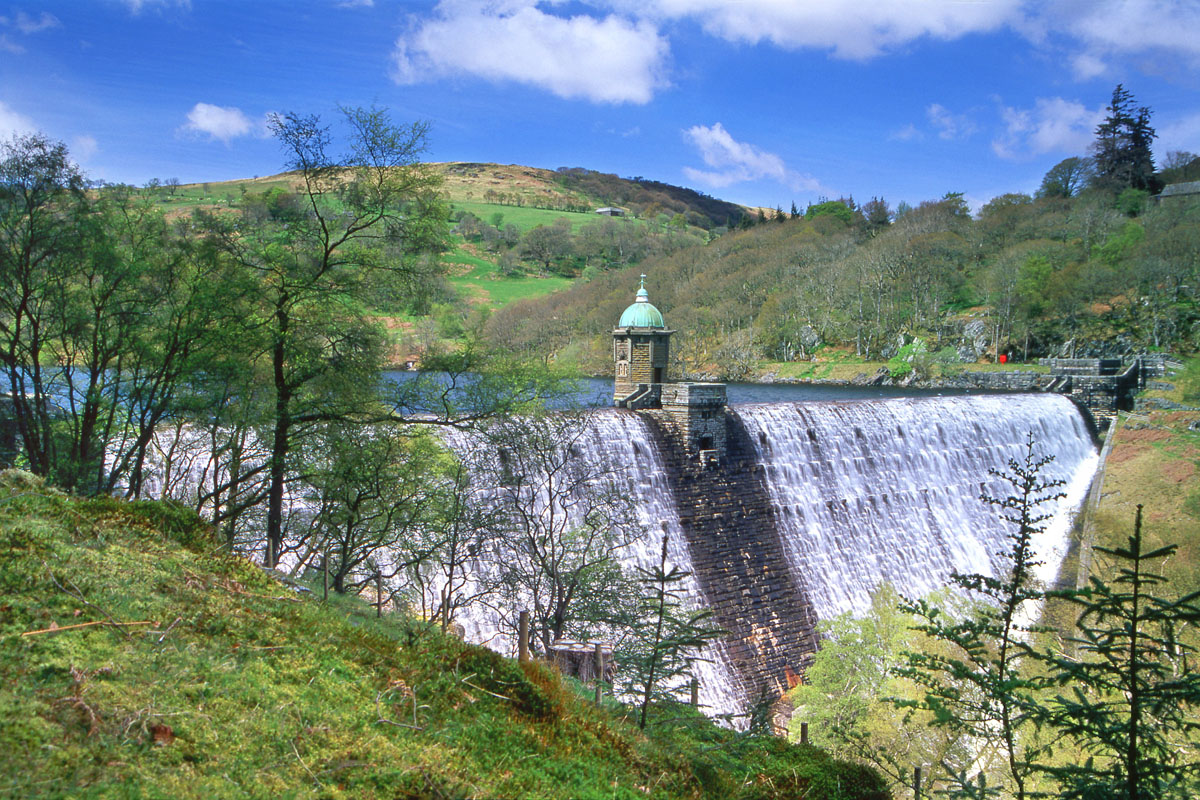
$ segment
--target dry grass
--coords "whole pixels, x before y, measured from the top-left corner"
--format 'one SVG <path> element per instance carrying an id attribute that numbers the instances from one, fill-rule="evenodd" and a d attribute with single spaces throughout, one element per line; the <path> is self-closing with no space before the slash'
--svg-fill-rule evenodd
<path id="1" fill-rule="evenodd" d="M 1145 534 L 1152 546 L 1173 543 L 1179 546 L 1177 554 L 1167 565 L 1165 572 L 1172 580 L 1175 594 L 1200 589 L 1200 482 L 1195 478 L 1200 462 L 1200 432 L 1188 430 L 1188 425 L 1200 418 L 1200 412 L 1182 411 L 1152 411 L 1133 418 L 1124 419 L 1108 434 L 1116 438 L 1106 466 L 1104 489 L 1096 520 L 1097 544 L 1104 547 L 1123 545 L 1131 532 L 1137 504 L 1144 507 Z M 1103 559 L 1097 559 L 1096 566 L 1103 568 Z"/>

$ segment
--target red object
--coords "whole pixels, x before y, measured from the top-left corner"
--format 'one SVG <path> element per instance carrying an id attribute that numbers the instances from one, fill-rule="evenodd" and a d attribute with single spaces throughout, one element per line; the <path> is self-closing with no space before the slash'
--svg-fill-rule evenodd
<path id="1" fill-rule="evenodd" d="M 1002 353 L 999 357 L 999 363 L 1004 365 L 1007 361 L 1007 355 Z"/>

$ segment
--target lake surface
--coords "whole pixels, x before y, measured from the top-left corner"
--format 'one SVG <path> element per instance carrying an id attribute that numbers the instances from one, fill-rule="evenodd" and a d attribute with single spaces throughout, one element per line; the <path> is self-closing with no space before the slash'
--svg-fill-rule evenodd
<path id="1" fill-rule="evenodd" d="M 952 396 L 971 394 L 995 394 L 978 390 L 960 389 L 941 389 L 815 384 L 788 384 L 726 383 L 727 400 L 730 404 L 784 402 L 860 400 L 899 397 Z M 586 402 L 598 405 L 612 405 L 613 379 L 588 378 L 581 381 L 587 387 L 580 395 Z"/>
<path id="2" fill-rule="evenodd" d="M 847 401 L 902 397 L 956 396 L 971 394 L 996 394 L 1001 392 L 975 389 L 942 389 L 816 384 L 763 383 L 726 383 L 727 402 L 731 404 L 815 401 Z M 577 380 L 579 391 L 572 400 L 579 405 L 598 407 L 612 406 L 613 382 L 612 378 L 582 378 Z M 411 380 L 420 373 L 389 370 L 384 376 L 389 380 L 400 382 Z"/>

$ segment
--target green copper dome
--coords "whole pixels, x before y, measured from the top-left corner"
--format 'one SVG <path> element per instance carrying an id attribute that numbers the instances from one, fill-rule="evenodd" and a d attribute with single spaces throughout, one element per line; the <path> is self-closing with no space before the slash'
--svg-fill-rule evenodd
<path id="1" fill-rule="evenodd" d="M 625 309 L 619 320 L 618 327 L 665 328 L 665 323 L 661 312 L 649 302 L 647 293 L 644 285 L 645 275 L 641 276 L 642 281 L 634 303 Z"/>

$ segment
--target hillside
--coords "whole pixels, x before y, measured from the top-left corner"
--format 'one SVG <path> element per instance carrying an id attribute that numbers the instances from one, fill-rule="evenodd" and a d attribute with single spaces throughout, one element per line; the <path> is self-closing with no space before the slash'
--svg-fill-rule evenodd
<path id="1" fill-rule="evenodd" d="M 767 370 L 794 376 L 826 377 L 826 371 L 799 368 L 826 360 L 886 363 L 910 344 L 909 361 L 926 373 L 983 360 L 1032 361 L 1042 355 L 1117 356 L 1161 348 L 1190 352 L 1200 346 L 1200 294 L 1196 291 L 1200 254 L 1200 203 L 1179 201 L 1118 206 L 1111 195 L 1095 192 L 1069 198 L 1003 195 L 972 216 L 957 195 L 892 212 L 882 202 L 857 208 L 837 201 L 811 207 L 806 214 L 732 231 L 711 241 L 648 259 L 633 269 L 600 273 L 562 293 L 510 305 L 491 319 L 493 340 L 544 356 L 547 350 L 587 373 L 608 370 L 608 333 L 621 311 L 633 298 L 640 272 L 647 273 L 650 299 L 682 335 L 673 351 L 675 374 L 742 379 Z"/>
<path id="2" fill-rule="evenodd" d="M 817 749 L 720 729 L 685 705 L 662 706 L 645 735 L 630 721 L 628 709 L 609 699 L 599 710 L 583 697 L 591 692 L 539 663 L 523 666 L 483 648 L 471 646 L 398 612 L 377 619 L 362 601 L 298 591 L 245 560 L 223 553 L 209 528 L 189 512 L 160 503 L 76 499 L 46 487 L 25 472 L 0 473 L 0 736 L 0 795 L 15 797 L 203 797 L 441 798 L 445 797 L 884 798 L 878 776 L 864 768 L 833 761 Z"/>
<path id="3" fill-rule="evenodd" d="M 567 288 L 583 271 L 625 266 L 708 239 L 709 232 L 740 221 L 748 209 L 684 188 L 638 178 L 628 179 L 579 168 L 548 169 L 486 163 L 447 162 L 424 165 L 441 178 L 443 195 L 453 227 L 446 251 L 439 257 L 445 276 L 425 279 L 398 302 L 381 302 L 379 310 L 391 318 L 390 327 L 411 332 L 413 323 L 429 314 L 433 303 L 450 307 L 457 317 L 466 317 L 473 307 L 498 309 L 518 299 L 536 298 Z M 149 190 L 170 218 L 178 218 L 200 209 L 231 209 L 247 199 L 297 187 L 295 173 L 283 173 L 229 181 L 186 184 L 154 183 Z M 618 207 L 625 215 L 614 219 L 596 214 L 601 207 Z M 399 350 L 421 349 L 417 343 L 399 345 Z"/>

